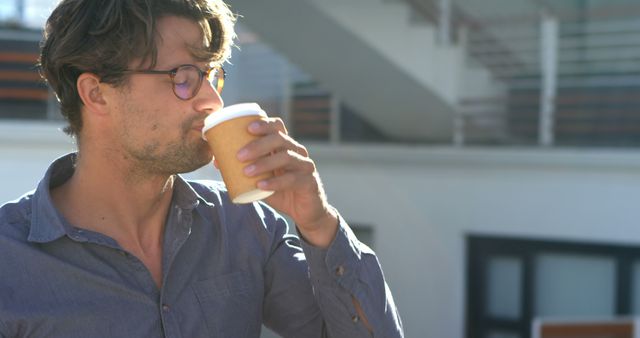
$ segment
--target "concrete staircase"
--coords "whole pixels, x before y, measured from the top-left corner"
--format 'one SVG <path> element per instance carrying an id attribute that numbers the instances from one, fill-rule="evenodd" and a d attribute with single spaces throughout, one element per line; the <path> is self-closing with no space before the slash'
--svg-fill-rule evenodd
<path id="1" fill-rule="evenodd" d="M 463 40 L 451 45 L 444 45 L 436 41 L 436 29 L 432 25 L 411 23 L 411 8 L 405 3 L 380 0 L 277 0 L 267 1 L 233 0 L 231 4 L 233 10 L 245 16 L 240 20 L 288 57 L 357 111 L 366 120 L 392 139 L 407 141 L 451 141 L 454 117 L 460 101 L 472 97 L 497 96 L 505 92 L 504 86 L 495 80 L 487 69 L 468 60 Z"/>

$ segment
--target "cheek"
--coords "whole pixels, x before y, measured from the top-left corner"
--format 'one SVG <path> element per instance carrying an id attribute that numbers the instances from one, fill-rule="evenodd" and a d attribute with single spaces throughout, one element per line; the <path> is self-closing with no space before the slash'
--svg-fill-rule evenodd
<path id="1" fill-rule="evenodd" d="M 122 103 L 121 112 L 124 124 L 130 129 L 134 129 L 138 133 L 143 133 L 155 138 L 155 135 L 169 136 L 179 132 L 184 123 L 185 115 L 183 112 L 185 108 L 180 106 L 171 92 L 168 93 L 172 97 L 167 97 L 159 92 L 153 93 L 141 92 L 134 95 L 129 95 Z"/>

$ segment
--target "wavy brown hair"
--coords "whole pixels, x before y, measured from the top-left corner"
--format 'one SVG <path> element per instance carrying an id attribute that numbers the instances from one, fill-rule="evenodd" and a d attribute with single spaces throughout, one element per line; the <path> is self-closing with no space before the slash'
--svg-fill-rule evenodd
<path id="1" fill-rule="evenodd" d="M 61 112 L 68 122 L 65 132 L 76 137 L 82 128 L 81 108 L 82 104 L 76 85 L 79 75 L 85 72 L 95 73 L 103 82 L 114 85 L 124 85 L 127 79 L 123 72 L 132 60 L 138 59 L 151 61 L 149 68 L 153 68 L 157 61 L 156 28 L 158 19 L 164 16 L 181 16 L 199 23 L 207 43 L 203 49 L 192 50 L 194 57 L 199 61 L 221 64 L 229 58 L 235 35 L 234 29 L 235 17 L 224 2 L 220 0 L 62 0 L 52 13 L 46 23 L 42 42 L 39 62 L 42 75 L 55 92 L 60 104 Z"/>

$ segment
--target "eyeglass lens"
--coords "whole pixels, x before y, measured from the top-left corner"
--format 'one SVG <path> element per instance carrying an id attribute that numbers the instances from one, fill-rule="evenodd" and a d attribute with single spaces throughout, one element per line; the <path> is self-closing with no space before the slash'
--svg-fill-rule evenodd
<path id="1" fill-rule="evenodd" d="M 208 81 L 209 81 L 215 90 L 219 93 L 221 93 L 224 82 L 224 73 L 222 69 L 218 68 L 214 68 L 205 73 L 194 66 L 186 65 L 178 68 L 173 78 L 174 87 L 174 91 L 177 96 L 182 99 L 187 100 L 192 98 L 196 95 L 200 88 L 202 83 L 202 78 L 206 76 Z"/>

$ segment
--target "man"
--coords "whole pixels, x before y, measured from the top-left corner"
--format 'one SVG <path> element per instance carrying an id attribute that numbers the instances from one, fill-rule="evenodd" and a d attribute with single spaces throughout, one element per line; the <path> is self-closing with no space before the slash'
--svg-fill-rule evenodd
<path id="1" fill-rule="evenodd" d="M 249 132 L 261 136 L 238 153 L 239 159 L 256 162 L 244 169 L 247 176 L 275 170 L 277 177 L 258 183 L 258 187 L 276 192 L 263 203 L 233 205 L 223 187 L 215 182 L 187 182 L 177 174 L 194 170 L 212 161 L 212 154 L 200 135 L 204 118 L 224 106 L 220 97 L 225 72 L 219 66 L 228 58 L 233 41 L 234 16 L 220 0 L 62 0 L 47 21 L 41 55 L 42 72 L 58 96 L 63 114 L 70 123 L 66 130 L 77 139 L 78 151 L 54 161 L 35 191 L 0 208 L 0 337 L 258 337 L 263 323 L 284 337 L 403 337 L 401 322 L 374 252 L 358 241 L 338 213 L 327 203 L 317 171 L 305 148 L 288 136 L 282 121 L 275 118 L 249 126 Z M 287 234 L 287 224 L 273 208 L 292 217 L 301 239 Z"/>

